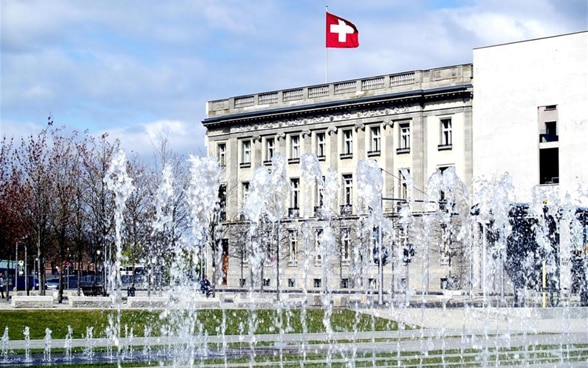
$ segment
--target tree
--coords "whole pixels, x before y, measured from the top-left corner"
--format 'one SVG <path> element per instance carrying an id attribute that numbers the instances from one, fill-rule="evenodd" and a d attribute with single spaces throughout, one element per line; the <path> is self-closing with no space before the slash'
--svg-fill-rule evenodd
<path id="1" fill-rule="evenodd" d="M 82 198 L 87 224 L 86 230 L 88 239 L 91 245 L 92 258 L 94 262 L 94 272 L 100 263 L 108 261 L 112 256 L 111 252 L 113 239 L 114 217 L 114 205 L 113 194 L 105 186 L 104 179 L 115 153 L 119 150 L 120 144 L 118 140 L 111 142 L 107 140 L 108 134 L 103 134 L 99 137 L 95 137 L 86 133 L 87 145 L 80 148 L 81 170 L 80 180 L 83 187 Z"/>
<path id="2" fill-rule="evenodd" d="M 77 248 L 83 245 L 74 239 L 79 235 L 75 230 L 82 226 L 78 221 L 83 223 L 81 203 L 78 199 L 81 193 L 80 182 L 79 178 L 81 173 L 79 162 L 80 156 L 75 141 L 77 132 L 66 138 L 61 130 L 50 130 L 51 146 L 49 157 L 49 164 L 50 176 L 53 180 L 52 187 L 52 197 L 49 216 L 56 253 L 56 262 L 63 270 L 72 268 L 72 254 L 77 255 L 82 252 Z M 63 272 L 59 273 L 59 301 L 61 304 L 63 296 Z"/>
<path id="3" fill-rule="evenodd" d="M 30 241 L 34 241 L 37 249 L 38 269 L 42 271 L 42 261 L 46 255 L 46 250 L 50 239 L 51 211 L 55 178 L 50 168 L 50 153 L 48 145 L 48 130 L 44 129 L 35 137 L 22 138 L 21 145 L 15 154 L 18 166 L 23 173 L 21 190 L 27 204 L 21 215 L 23 220 L 30 227 L 33 237 Z M 40 272 L 41 278 L 39 283 L 44 284 L 44 272 Z M 40 294 L 44 295 L 43 287 Z"/>
<path id="4" fill-rule="evenodd" d="M 20 214 L 24 209 L 26 203 L 24 199 L 24 194 L 21 190 L 22 186 L 22 173 L 15 164 L 14 157 L 14 150 L 13 141 L 3 138 L 1 142 L 0 151 L 0 244 L 12 245 L 23 238 L 27 232 L 26 224 Z M 0 248 L 0 259 L 11 259 L 12 246 L 4 246 Z"/>

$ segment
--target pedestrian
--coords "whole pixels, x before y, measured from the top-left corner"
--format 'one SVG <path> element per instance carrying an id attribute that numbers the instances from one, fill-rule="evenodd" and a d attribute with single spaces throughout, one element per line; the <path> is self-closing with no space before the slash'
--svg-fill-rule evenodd
<path id="1" fill-rule="evenodd" d="M 3 299 L 5 298 L 4 293 L 4 284 L 3 273 L 0 273 L 0 288 L 1 298 Z"/>
<path id="2" fill-rule="evenodd" d="M 128 296 L 130 297 L 134 297 L 135 295 L 136 289 L 133 283 L 130 288 L 128 290 Z"/>
<path id="3" fill-rule="evenodd" d="M 207 297 L 211 295 L 212 290 L 211 289 L 211 285 L 209 280 L 208 280 L 206 275 L 205 274 L 203 278 L 200 282 L 200 287 L 201 293 L 205 294 Z"/>

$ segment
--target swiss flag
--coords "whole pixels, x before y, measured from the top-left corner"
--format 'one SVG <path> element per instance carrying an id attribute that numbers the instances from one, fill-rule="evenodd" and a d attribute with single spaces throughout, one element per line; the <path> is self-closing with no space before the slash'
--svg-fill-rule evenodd
<path id="1" fill-rule="evenodd" d="M 327 12 L 326 15 L 326 48 L 355 48 L 359 46 L 359 33 L 354 24 L 342 18 Z"/>

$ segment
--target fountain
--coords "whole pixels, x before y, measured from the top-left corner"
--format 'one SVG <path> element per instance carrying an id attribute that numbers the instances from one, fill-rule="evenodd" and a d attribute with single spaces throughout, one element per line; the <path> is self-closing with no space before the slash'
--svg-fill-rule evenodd
<path id="1" fill-rule="evenodd" d="M 60 359 L 50 350 L 55 341 L 50 329 L 46 329 L 44 362 L 116 362 L 120 367 L 124 362 L 159 360 L 163 365 L 192 366 L 209 362 L 226 367 L 237 359 L 252 367 L 270 362 L 282 366 L 313 364 L 317 366 L 419 366 L 580 365 L 588 358 L 588 309 L 576 306 L 585 302 L 586 286 L 576 285 L 586 274 L 584 260 L 574 258 L 586 238 L 586 213 L 569 197 L 565 203 L 552 196 L 544 203 L 545 193 L 537 193 L 535 202 L 521 205 L 512 200 L 512 187 L 507 174 L 494 181 L 478 180 L 476 193 L 471 194 L 452 168 L 430 176 L 424 202 L 413 200 L 410 174 L 404 171 L 408 192 L 395 219 L 384 214 L 383 172 L 374 161 L 360 161 L 357 170 L 359 236 L 372 240 L 369 257 L 355 249 L 350 252 L 356 274 L 364 276 L 368 267 L 378 267 L 374 286 L 343 296 L 328 282 L 335 277 L 336 260 L 340 255 L 334 214 L 340 178 L 332 169 L 323 174 L 316 156 L 308 154 L 301 156 L 303 200 L 310 198 L 308 190 L 317 182 L 322 196 L 321 206 L 317 210 L 324 218 L 317 229 L 302 225 L 299 269 L 304 280 L 301 294 L 293 295 L 282 284 L 283 260 L 269 252 L 285 242 L 280 231 L 291 189 L 284 156 L 275 154 L 270 171 L 265 167 L 256 168 L 242 212 L 250 225 L 241 237 L 246 240 L 252 282 L 243 293 L 217 291 L 212 299 L 200 294 L 193 271 L 202 265 L 207 244 L 211 242 L 211 215 L 218 209 L 219 167 L 213 159 L 190 157 L 190 180 L 185 192 L 190 231 L 172 242 L 168 289 L 154 290 L 152 297 L 168 301 L 160 313 L 161 327 L 145 326 L 142 336 L 136 336 L 134 327 L 120 324 L 124 308 L 119 270 L 122 254 L 122 236 L 125 201 L 135 188 L 125 171 L 125 156 L 117 156 L 106 179 L 107 187 L 116 194 L 117 207 L 115 232 L 116 260 L 108 272 L 112 307 L 103 339 L 95 337 L 94 326 L 88 326 L 84 341 L 77 342 L 84 352 L 74 355 L 71 327 L 64 339 L 65 355 Z M 164 240 L 173 231 L 174 181 L 170 167 L 164 167 L 154 206 L 153 235 Z M 0 366 L 31 364 L 30 343 L 25 329 L 25 344 L 10 345 L 7 328 L 2 339 Z M 434 247 L 446 262 L 443 292 L 431 292 L 432 255 Z M 320 294 L 306 289 L 309 268 L 321 264 Z M 580 301 L 560 287 L 564 266 L 572 279 L 565 282 L 579 289 Z M 265 289 L 266 272 L 272 272 L 278 282 L 274 290 Z M 215 318 L 215 331 L 207 330 L 203 318 Z M 345 325 L 338 320 L 342 309 L 351 311 Z M 23 360 L 11 353 L 16 347 L 25 347 Z M 318 329 L 314 319 L 316 310 L 322 311 Z M 390 268 L 391 282 L 384 279 L 384 267 Z M 154 258 L 163 256 L 162 249 L 154 249 Z M 417 217 L 415 207 L 426 209 Z"/>

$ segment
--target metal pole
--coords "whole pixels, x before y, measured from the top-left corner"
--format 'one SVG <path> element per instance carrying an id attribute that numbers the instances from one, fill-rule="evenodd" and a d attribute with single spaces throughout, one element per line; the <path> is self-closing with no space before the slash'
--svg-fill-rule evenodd
<path id="1" fill-rule="evenodd" d="M 14 279 L 13 290 L 14 294 L 17 295 L 17 290 L 18 292 L 17 285 L 17 279 L 18 255 L 18 242 L 16 242 L 15 253 L 14 275 Z"/>
<path id="2" fill-rule="evenodd" d="M 378 256 L 379 260 L 378 265 L 379 278 L 378 293 L 378 302 L 381 306 L 384 304 L 383 299 L 383 283 L 384 279 L 383 274 L 383 259 L 382 255 L 383 251 L 382 242 L 382 214 L 380 214 L 380 221 L 378 231 L 379 252 Z"/>
<path id="3" fill-rule="evenodd" d="M 29 295 L 29 284 L 28 265 L 28 246 L 25 245 L 25 249 L 24 266 L 24 274 L 25 290 L 27 295 Z"/>

